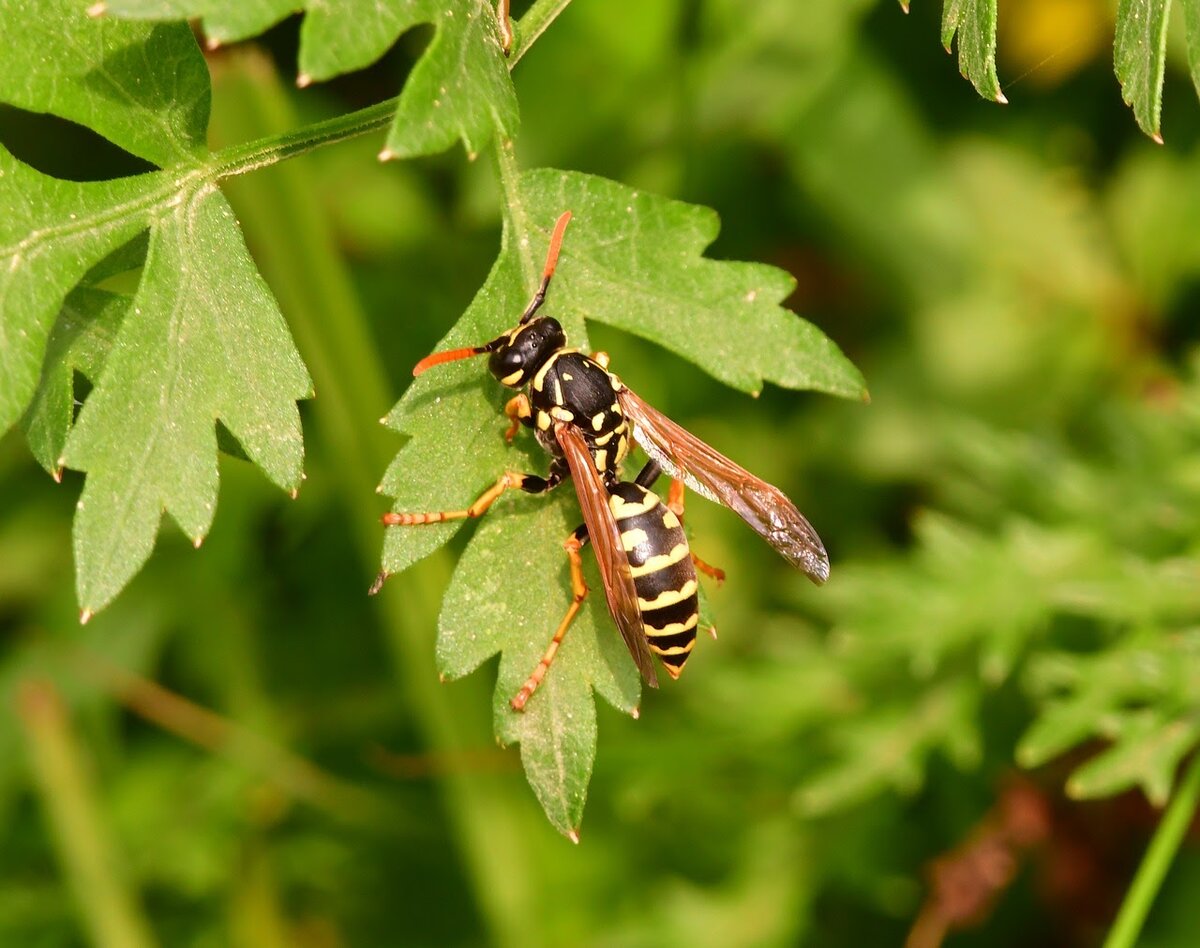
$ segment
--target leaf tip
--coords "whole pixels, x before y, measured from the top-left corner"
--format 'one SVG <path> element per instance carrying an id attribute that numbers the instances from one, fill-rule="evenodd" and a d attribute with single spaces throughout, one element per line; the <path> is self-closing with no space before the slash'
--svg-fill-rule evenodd
<path id="1" fill-rule="evenodd" d="M 86 625 L 94 615 L 94 611 L 92 609 L 84 607 L 79 614 L 79 621 L 81 625 Z"/>
<path id="2" fill-rule="evenodd" d="M 87 17 L 95 18 L 103 16 L 107 11 L 107 4 L 102 0 L 98 2 L 94 3 L 85 9 Z"/>
<path id="3" fill-rule="evenodd" d="M 996 95 L 994 101 L 999 104 L 1004 105 L 1010 104 L 1007 98 L 1001 90 L 997 89 Z"/>
<path id="4" fill-rule="evenodd" d="M 910 13 L 910 4 L 905 0 L 900 0 L 900 6 L 904 14 L 907 15 Z"/>
<path id="5" fill-rule="evenodd" d="M 567 838 L 574 844 L 577 845 L 580 843 L 580 837 L 578 829 L 572 829 L 566 833 Z"/>
<path id="6" fill-rule="evenodd" d="M 396 157 L 396 153 L 386 146 L 379 152 L 377 157 L 380 162 L 386 162 L 391 160 Z"/>
<path id="7" fill-rule="evenodd" d="M 296 80 L 295 80 L 297 88 L 304 89 L 308 87 L 313 82 L 311 75 L 304 72 L 297 73 Z"/>
<path id="8" fill-rule="evenodd" d="M 640 719 L 640 706 L 634 706 L 630 711 L 630 715 L 632 719 L 636 720 Z"/>
<path id="9" fill-rule="evenodd" d="M 1075 800 L 1083 799 L 1085 795 L 1083 784 L 1077 779 L 1072 778 L 1067 781 L 1065 788 L 1066 795 Z"/>
<path id="10" fill-rule="evenodd" d="M 205 39 L 205 47 L 209 52 L 216 51 L 221 45 L 221 41 L 219 37 L 208 35 Z"/>
<path id="11" fill-rule="evenodd" d="M 56 465 L 55 469 L 50 472 L 50 475 L 55 482 L 61 484 L 62 482 L 64 468 L 62 464 L 60 463 Z"/>
<path id="12" fill-rule="evenodd" d="M 192 542 L 195 549 L 200 549 L 205 539 L 204 535 L 198 535 L 193 538 Z"/>
<path id="13" fill-rule="evenodd" d="M 718 637 L 717 629 L 715 625 L 710 625 L 708 628 L 708 632 L 713 640 L 716 641 Z"/>
<path id="14" fill-rule="evenodd" d="M 368 595 L 371 596 L 377 595 L 390 575 L 386 570 L 381 570 L 378 574 L 368 590 Z"/>
<path id="15" fill-rule="evenodd" d="M 295 501 L 298 497 L 299 487 L 294 487 L 288 492 L 291 499 Z"/>
<path id="16" fill-rule="evenodd" d="M 384 415 L 386 416 L 381 416 L 378 420 L 381 425 L 386 425 L 388 420 L 388 416 Z"/>
<path id="17" fill-rule="evenodd" d="M 1160 145 L 1164 145 L 1164 140 L 1160 132 L 1156 130 L 1155 132 L 1150 133 L 1150 137 L 1156 144 Z"/>

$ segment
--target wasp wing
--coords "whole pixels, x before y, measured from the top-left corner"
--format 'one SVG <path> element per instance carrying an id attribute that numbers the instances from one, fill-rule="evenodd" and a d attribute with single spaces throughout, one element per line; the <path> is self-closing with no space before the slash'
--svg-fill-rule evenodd
<path id="1" fill-rule="evenodd" d="M 823 583 L 829 576 L 828 556 L 819 537 L 807 520 L 779 489 L 754 476 L 651 406 L 623 385 L 617 397 L 623 411 L 632 424 L 634 437 L 646 452 L 670 475 L 680 479 L 694 491 L 733 510 L 784 557 L 816 583 Z"/>
<path id="2" fill-rule="evenodd" d="M 554 430 L 569 467 L 588 531 L 594 547 L 609 610 L 642 676 L 650 687 L 657 687 L 657 678 L 643 629 L 635 584 L 623 546 L 620 531 L 609 505 L 609 495 L 598 474 L 584 438 L 575 426 L 559 423 Z"/>

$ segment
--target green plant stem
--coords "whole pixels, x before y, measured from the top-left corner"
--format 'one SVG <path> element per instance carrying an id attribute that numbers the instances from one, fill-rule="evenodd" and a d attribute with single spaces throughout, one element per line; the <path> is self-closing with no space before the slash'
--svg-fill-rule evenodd
<path id="1" fill-rule="evenodd" d="M 306 126 L 296 131 L 263 137 L 247 143 L 227 147 L 215 152 L 210 161 L 215 177 L 221 179 L 241 175 L 308 152 L 323 145 L 344 141 L 388 126 L 392 121 L 399 99 L 395 97 L 363 109 Z"/>
<path id="2" fill-rule="evenodd" d="M 1142 927 L 1200 802 L 1200 754 L 1191 761 L 1154 835 L 1104 944 L 1104 948 L 1134 948 Z"/>
<path id="3" fill-rule="evenodd" d="M 25 735 L 33 776 L 52 829 L 60 861 L 80 909 L 90 941 L 101 948 L 147 948 L 156 943 L 135 896 L 125 884 L 114 847 L 108 837 L 91 775 L 59 694 L 48 681 L 28 681 L 21 687 L 18 718 Z"/>
<path id="4" fill-rule="evenodd" d="M 515 41 L 509 57 L 509 66 L 510 70 L 557 17 L 565 10 L 572 0 L 537 0 L 518 22 Z"/>
<path id="5" fill-rule="evenodd" d="M 532 232 L 520 191 L 519 182 L 520 172 L 515 156 L 514 144 L 510 141 L 496 141 L 495 154 L 498 177 L 503 194 L 503 211 L 509 225 L 504 236 L 504 240 L 515 239 L 525 284 L 530 293 L 535 291 L 539 282 L 537 268 L 529 242 L 521 239 Z M 501 255 L 507 249 L 502 246 Z"/>
<path id="6" fill-rule="evenodd" d="M 224 188 L 240 219 L 263 274 L 276 294 L 317 388 L 314 449 L 326 458 L 321 469 L 332 473 L 363 567 L 363 596 L 372 570 L 377 567 L 382 534 L 375 483 L 396 448 L 395 438 L 373 422 L 389 408 L 393 395 L 329 226 L 312 197 L 317 191 L 303 162 L 285 164 L 248 182 L 232 181 Z M 448 772 L 437 777 L 451 831 L 492 944 L 532 946 L 543 942 L 528 923 L 539 915 L 538 896 L 547 886 L 543 868 L 529 850 L 529 839 L 545 831 L 524 784 L 512 774 Z M 490 686 L 479 678 L 442 688 L 435 675 L 434 642 L 441 595 L 451 568 L 448 554 L 442 550 L 391 581 L 374 601 L 394 655 L 396 672 L 426 746 L 438 753 L 467 753 L 492 744 Z M 223 107 L 214 110 L 214 136 L 234 139 L 293 122 L 286 96 L 268 63 L 242 55 L 214 76 Z"/>

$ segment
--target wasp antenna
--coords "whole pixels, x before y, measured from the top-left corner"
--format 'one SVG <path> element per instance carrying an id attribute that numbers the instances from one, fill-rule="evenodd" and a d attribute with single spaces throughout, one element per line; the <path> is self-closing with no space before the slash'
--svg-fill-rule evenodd
<path id="1" fill-rule="evenodd" d="M 489 350 L 482 346 L 476 346 L 438 352 L 433 353 L 420 360 L 413 369 L 413 376 L 418 377 L 431 367 L 448 362 L 460 360 L 482 354 Z"/>
<path id="2" fill-rule="evenodd" d="M 555 271 L 565 230 L 572 216 L 572 212 L 568 210 L 559 217 L 555 224 L 551 238 L 541 282 L 535 295 L 521 317 L 519 323 L 524 324 L 531 319 L 543 303 L 551 280 Z"/>
<path id="3" fill-rule="evenodd" d="M 552 234 L 542 280 L 547 281 L 552 277 L 556 267 L 565 230 L 572 217 L 572 211 L 566 210 L 557 220 Z"/>

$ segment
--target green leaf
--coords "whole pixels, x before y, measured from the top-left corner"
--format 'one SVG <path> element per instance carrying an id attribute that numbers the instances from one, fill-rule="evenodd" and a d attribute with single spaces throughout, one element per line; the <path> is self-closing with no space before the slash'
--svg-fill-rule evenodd
<path id="1" fill-rule="evenodd" d="M 31 446 L 42 464 L 55 473 L 64 463 L 89 473 L 74 526 L 78 592 L 85 616 L 108 604 L 149 555 L 163 510 L 167 508 L 197 545 L 210 527 L 216 499 L 216 426 L 219 420 L 274 482 L 293 490 L 299 485 L 302 448 L 296 401 L 312 387 L 275 304 L 256 271 L 227 204 L 214 184 L 222 164 L 204 148 L 210 90 L 206 66 L 187 25 L 153 25 L 87 17 L 81 5 L 61 0 L 0 0 L 0 30 L 6 37 L 6 55 L 0 67 L 0 100 L 85 123 L 125 149 L 163 166 L 162 171 L 103 183 L 55 180 L 24 165 L 0 147 L 0 416 L 4 429 L 25 411 Z M 136 295 L 128 306 L 92 287 L 72 288 L 136 266 L 144 253 L 146 262 Z M 87 374 L 95 384 L 73 430 L 73 371 Z"/>
<path id="2" fill-rule="evenodd" d="M 189 31 L 181 25 L 165 26 L 87 17 L 84 4 L 73 0 L 1 0 L 0 29 L 6 40 L 0 73 L 0 100 L 31 111 L 53 114 L 91 128 L 128 151 L 162 168 L 172 164 L 199 165 L 205 153 L 204 138 L 210 103 L 210 89 L 206 65 Z"/>
<path id="3" fill-rule="evenodd" d="M 150 554 L 162 510 L 168 510 L 197 547 L 212 524 L 217 488 L 215 419 L 221 419 L 256 463 L 278 484 L 298 488 L 302 463 L 302 438 L 296 400 L 308 396 L 311 385 L 272 297 L 254 267 L 226 200 L 216 189 L 201 190 L 155 226 L 142 280 L 104 371 L 67 442 L 65 464 L 89 472 L 75 521 L 75 544 L 81 605 L 93 611 L 108 603 Z"/>
<path id="4" fill-rule="evenodd" d="M 1195 89 L 1200 95 L 1200 3 L 1195 0 L 1183 0 L 1183 7 L 1188 60 L 1189 68 Z"/>
<path id="5" fill-rule="evenodd" d="M 24 419 L 28 442 L 37 461 L 58 480 L 61 476 L 63 450 L 75 417 L 74 373 L 79 372 L 90 379 L 98 378 L 131 298 L 80 285 L 67 297 L 55 323 L 47 347 L 45 363 L 37 391 Z"/>
<path id="6" fill-rule="evenodd" d="M 1123 100 L 1133 108 L 1136 120 L 1143 131 L 1160 143 L 1161 98 L 1164 73 L 1167 27 L 1170 0 L 1119 0 L 1114 47 L 1115 71 L 1121 85 Z M 1193 9 L 1189 18 L 1189 41 L 1195 36 L 1194 28 L 1197 15 Z"/>
<path id="7" fill-rule="evenodd" d="M 1091 798 L 1110 795 L 1141 785 L 1152 803 L 1162 806 L 1170 794 L 1179 761 L 1200 742 L 1200 719 L 1196 715 L 1197 684 L 1200 680 L 1200 631 L 1193 629 L 1182 633 L 1132 632 L 1095 656 L 1052 652 L 1037 657 L 1026 675 L 1029 689 L 1045 698 L 1040 715 L 1021 740 L 1016 753 L 1023 766 L 1036 766 L 1091 738 L 1110 740 L 1109 747 L 1073 771 L 1067 789 L 1074 797 Z"/>
<path id="8" fill-rule="evenodd" d="M 484 286 L 439 349 L 483 343 L 513 325 L 533 292 L 554 221 L 565 208 L 574 212 L 545 309 L 563 323 L 573 345 L 586 349 L 585 319 L 592 318 L 629 330 L 685 356 L 716 377 L 743 390 L 758 391 L 765 381 L 854 397 L 864 396 L 862 378 L 827 336 L 779 305 L 794 285 L 786 273 L 764 265 L 710 260 L 701 255 L 719 226 L 713 212 L 580 174 L 538 169 L 521 175 L 511 199 L 514 224 L 506 224 L 499 256 Z M 502 654 L 495 701 L 497 736 L 521 743 L 527 775 L 553 824 L 565 833 L 577 828 L 595 748 L 595 723 L 589 688 L 595 688 L 616 706 L 629 711 L 637 701 L 637 674 L 607 613 L 598 581 L 548 676 L 521 715 L 506 704 L 536 665 L 570 599 L 561 543 L 582 518 L 568 488 L 550 498 L 502 497 L 466 549 L 444 603 L 438 657 L 443 672 L 452 677 L 466 674 L 499 650 Z M 411 437 L 389 468 L 381 486 L 401 512 L 464 508 L 505 470 L 545 471 L 548 457 L 526 432 L 511 446 L 505 444 L 502 406 L 510 393 L 492 379 L 479 359 L 445 364 L 416 380 L 385 421 Z M 387 573 L 400 571 L 441 546 L 464 524 L 460 521 L 387 530 L 382 561 Z"/>
<path id="9" fill-rule="evenodd" d="M 1000 89 L 995 64 L 997 7 L 996 0 L 944 0 L 941 39 L 948 53 L 956 33 L 958 37 L 958 56 L 960 72 L 972 83 L 981 96 L 1002 103 L 1008 102 Z"/>
<path id="10" fill-rule="evenodd" d="M 596 688 L 614 707 L 634 714 L 640 695 L 640 678 L 604 608 L 602 588 L 590 557 L 587 561 L 587 581 L 597 608 L 582 609 L 567 634 L 549 674 L 522 713 L 513 712 L 508 703 L 536 667 L 571 599 L 568 563 L 561 544 L 581 518 L 573 505 L 549 503 L 543 498 L 523 497 L 490 514 L 459 561 L 441 613 L 437 653 L 440 670 L 447 678 L 461 678 L 497 652 L 502 652 L 494 700 L 497 737 L 504 743 L 520 742 L 522 761 L 528 778 L 551 823 L 564 835 L 578 830 L 596 750 L 596 717 L 591 691 Z"/>
<path id="11" fill-rule="evenodd" d="M 1200 721 L 1193 719 L 1163 721 L 1152 711 L 1123 719 L 1115 744 L 1075 770 L 1067 784 L 1068 794 L 1079 799 L 1098 798 L 1117 794 L 1139 785 L 1153 806 L 1163 806 L 1169 798 L 1180 760 L 1195 747 L 1200 731 Z"/>
<path id="12" fill-rule="evenodd" d="M 50 329 L 66 296 L 95 263 L 144 230 L 155 202 L 163 197 L 162 176 L 154 174 L 108 182 L 80 183 L 51 179 L 20 163 L 0 145 L 0 339 L 0 432 L 9 428 L 33 397 Z"/>
<path id="13" fill-rule="evenodd" d="M 975 722 L 978 716 L 979 692 L 969 679 L 945 682 L 913 705 L 899 705 L 885 709 L 854 726 L 834 733 L 839 742 L 836 760 L 803 782 L 796 793 L 795 804 L 809 817 L 858 803 L 889 786 L 909 795 L 917 791 L 923 783 L 927 757 L 939 749 L 963 769 L 976 767 L 982 755 Z"/>
<path id="14" fill-rule="evenodd" d="M 402 158 L 437 153 L 461 140 L 469 155 L 477 154 L 497 133 L 502 139 L 515 136 L 519 120 L 517 100 L 500 42 L 494 2 L 490 0 L 411 0 L 403 4 L 381 4 L 368 0 L 350 0 L 340 3 L 274 0 L 109 0 L 105 9 L 113 15 L 151 19 L 202 18 L 210 40 L 220 43 L 251 37 L 298 8 L 307 11 L 301 31 L 298 83 L 302 86 L 364 68 L 377 60 L 406 32 L 425 23 L 436 27 L 434 37 L 412 70 L 401 94 L 382 156 Z"/>

